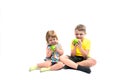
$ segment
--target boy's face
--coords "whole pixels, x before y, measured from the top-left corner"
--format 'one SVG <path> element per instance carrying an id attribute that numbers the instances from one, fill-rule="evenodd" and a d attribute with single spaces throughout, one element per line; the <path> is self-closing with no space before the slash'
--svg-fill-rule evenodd
<path id="1" fill-rule="evenodd" d="M 86 32 L 82 31 L 75 30 L 75 35 L 77 39 L 83 39 L 85 35 L 85 33 Z"/>
<path id="2" fill-rule="evenodd" d="M 58 40 L 55 38 L 50 37 L 48 40 L 48 43 L 51 45 L 53 45 L 57 44 Z"/>

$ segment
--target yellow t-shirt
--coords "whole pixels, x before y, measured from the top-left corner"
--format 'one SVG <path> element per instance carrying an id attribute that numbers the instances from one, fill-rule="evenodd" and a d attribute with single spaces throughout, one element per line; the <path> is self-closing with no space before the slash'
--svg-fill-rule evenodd
<path id="1" fill-rule="evenodd" d="M 89 40 L 86 38 L 84 38 L 81 44 L 82 44 L 82 48 L 85 50 L 90 50 L 90 44 L 91 44 L 90 40 Z M 82 54 L 80 50 L 81 49 L 76 48 L 76 56 L 82 56 Z M 75 47 L 73 46 L 75 45 L 71 44 L 71 50 Z M 88 53 L 87 57 L 90 57 L 90 53 Z"/>

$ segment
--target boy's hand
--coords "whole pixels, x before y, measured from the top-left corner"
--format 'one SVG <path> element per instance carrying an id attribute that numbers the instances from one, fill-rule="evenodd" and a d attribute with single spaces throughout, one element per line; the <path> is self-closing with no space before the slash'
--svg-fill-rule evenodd
<path id="1" fill-rule="evenodd" d="M 78 46 L 81 46 L 81 39 L 78 39 Z"/>
<path id="2" fill-rule="evenodd" d="M 78 44 L 78 39 L 74 39 L 72 43 L 74 46 Z"/>

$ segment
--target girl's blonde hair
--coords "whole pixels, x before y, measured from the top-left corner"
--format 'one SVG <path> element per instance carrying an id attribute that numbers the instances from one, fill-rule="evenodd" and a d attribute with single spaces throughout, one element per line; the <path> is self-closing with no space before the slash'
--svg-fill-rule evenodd
<path id="1" fill-rule="evenodd" d="M 51 30 L 47 31 L 46 36 L 46 40 L 48 44 L 48 40 L 50 37 L 55 38 L 58 40 L 58 38 L 54 30 Z"/>

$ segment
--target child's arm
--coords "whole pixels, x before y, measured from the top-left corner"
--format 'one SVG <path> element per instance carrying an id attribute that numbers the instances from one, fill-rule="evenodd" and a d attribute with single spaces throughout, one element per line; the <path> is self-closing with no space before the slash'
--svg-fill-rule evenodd
<path id="1" fill-rule="evenodd" d="M 80 45 L 79 48 L 83 56 L 83 57 L 87 57 L 87 56 L 89 52 L 89 50 L 84 50 Z"/>
<path id="2" fill-rule="evenodd" d="M 71 51 L 71 56 L 75 56 L 76 52 L 76 45 Z M 73 45 L 73 44 L 72 43 L 72 45 Z"/>
<path id="3" fill-rule="evenodd" d="M 61 45 L 59 43 L 59 48 L 56 47 L 56 52 L 57 52 L 61 55 L 63 55 L 64 52 Z"/>
<path id="4" fill-rule="evenodd" d="M 82 48 L 81 41 L 77 46 L 80 50 L 84 58 L 85 57 L 86 58 L 89 52 L 89 50 L 86 50 Z"/>
<path id="5" fill-rule="evenodd" d="M 78 42 L 78 39 L 74 39 L 71 44 L 71 56 L 75 56 L 76 54 L 76 48 L 78 44 L 77 40 Z"/>
<path id="6" fill-rule="evenodd" d="M 79 40 L 79 44 L 77 46 L 80 50 L 84 58 L 85 57 L 86 58 L 90 50 L 88 47 L 90 47 L 90 42 L 89 42 L 85 45 L 86 47 L 86 49 L 83 49 L 82 47 L 81 40 Z"/>
<path id="7" fill-rule="evenodd" d="M 50 49 L 46 48 L 46 57 L 51 57 L 52 53 L 52 51 Z"/>

